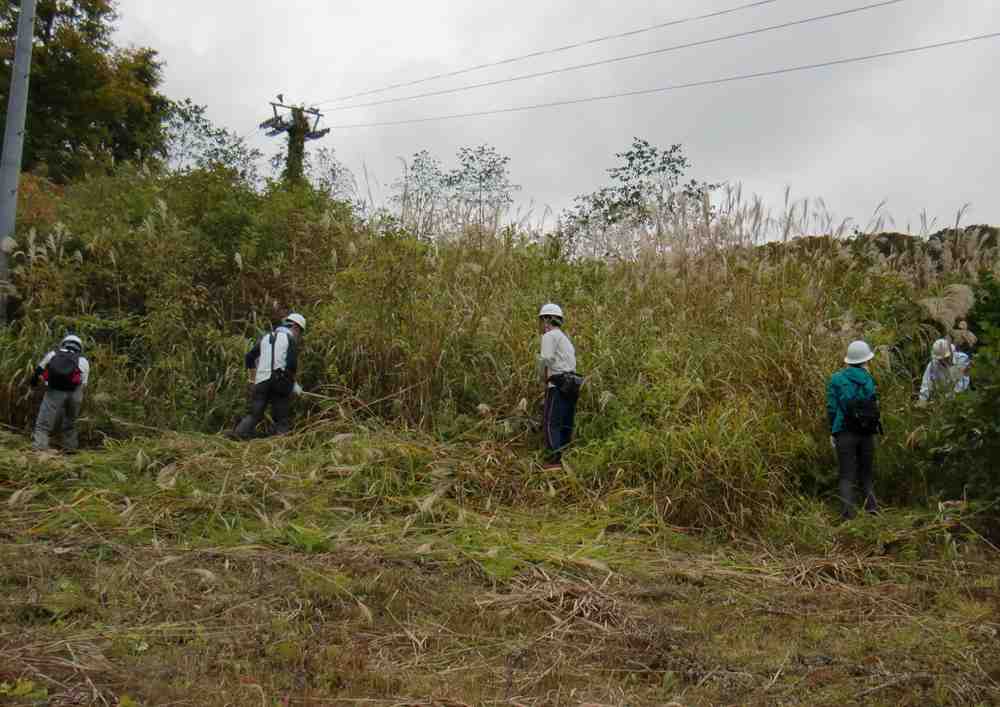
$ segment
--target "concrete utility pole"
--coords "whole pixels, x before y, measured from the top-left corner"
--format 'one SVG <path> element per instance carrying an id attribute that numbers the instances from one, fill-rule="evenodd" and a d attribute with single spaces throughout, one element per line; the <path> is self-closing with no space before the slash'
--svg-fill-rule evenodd
<path id="1" fill-rule="evenodd" d="M 268 137 L 275 137 L 288 132 L 288 147 L 286 162 L 285 178 L 289 185 L 300 184 L 303 180 L 305 149 L 305 142 L 322 138 L 329 133 L 331 129 L 317 130 L 319 121 L 323 116 L 318 109 L 283 104 L 283 94 L 278 94 L 279 102 L 270 102 L 274 113 L 273 117 L 261 123 L 259 127 L 267 131 Z M 278 113 L 279 109 L 291 111 L 291 121 Z M 307 115 L 315 117 L 314 123 L 310 126 Z"/>
<path id="2" fill-rule="evenodd" d="M 6 325 L 7 294 L 9 290 L 8 267 L 6 247 L 6 240 L 13 237 L 15 230 L 18 190 L 22 161 L 29 82 L 33 46 L 36 0 L 21 0 L 14 64 L 11 77 L 11 82 L 0 171 L 0 325 Z"/>

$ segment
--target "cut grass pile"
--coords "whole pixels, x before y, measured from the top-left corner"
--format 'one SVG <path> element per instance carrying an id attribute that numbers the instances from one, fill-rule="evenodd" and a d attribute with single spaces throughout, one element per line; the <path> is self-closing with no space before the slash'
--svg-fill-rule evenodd
<path id="1" fill-rule="evenodd" d="M 31 454 L 22 438 L 0 433 L 0 701 L 11 704 L 199 705 L 746 704 L 995 704 L 1000 702 L 1000 559 L 952 510 L 925 514 L 894 512 L 839 527 L 819 506 L 773 522 L 761 539 L 713 537 L 666 525 L 644 492 L 621 487 L 599 495 L 581 488 L 571 469 L 549 477 L 510 444 L 475 441 L 442 444 L 421 434 L 359 429 L 344 421 L 285 439 L 239 445 L 212 437 L 177 435 L 117 442 L 70 457 Z"/>

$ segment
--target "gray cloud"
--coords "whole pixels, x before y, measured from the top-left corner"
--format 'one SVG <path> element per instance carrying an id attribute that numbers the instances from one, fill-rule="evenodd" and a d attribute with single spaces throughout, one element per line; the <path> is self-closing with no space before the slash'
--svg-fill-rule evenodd
<path id="1" fill-rule="evenodd" d="M 883 198 L 900 228 L 916 221 L 922 209 L 946 224 L 963 204 L 971 202 L 970 221 L 1000 223 L 995 125 L 1000 99 L 995 88 L 998 39 L 973 45 L 779 77 L 553 109 L 414 125 L 334 131 L 326 141 L 360 176 L 363 165 L 385 185 L 399 174 L 398 158 L 426 148 L 447 163 L 460 146 L 489 143 L 512 157 L 512 171 L 526 198 L 561 209 L 576 195 L 600 187 L 615 156 L 636 134 L 662 146 L 681 142 L 693 164 L 692 177 L 740 182 L 778 208 L 785 184 L 798 196 L 822 197 L 837 215 L 864 221 Z M 689 0 L 669 4 L 645 0 L 587 2 L 507 0 L 398 2 L 394 0 L 352 0 L 332 3 L 304 0 L 216 0 L 212 2 L 120 0 L 119 41 L 156 47 L 167 62 L 165 92 L 209 105 L 211 117 L 271 150 L 276 146 L 252 129 L 266 114 L 266 102 L 281 90 L 289 99 L 311 102 L 600 35 L 739 4 L 739 0 Z M 389 120 L 483 110 L 659 86 L 839 58 L 1000 30 L 1000 7 L 992 0 L 911 0 L 892 7 L 755 37 L 527 82 L 384 106 L 328 113 L 327 125 Z M 853 7 L 864 0 L 787 0 L 768 7 L 398 91 L 387 96 L 458 85 L 630 53 Z"/>

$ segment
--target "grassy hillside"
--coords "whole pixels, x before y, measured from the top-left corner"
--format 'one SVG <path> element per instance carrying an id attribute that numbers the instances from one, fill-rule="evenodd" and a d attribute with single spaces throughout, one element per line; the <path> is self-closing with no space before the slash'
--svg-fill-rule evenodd
<path id="1" fill-rule="evenodd" d="M 971 285 L 1000 311 L 1000 289 L 979 278 L 998 269 L 996 229 L 947 230 L 927 240 L 887 234 L 848 238 L 840 231 L 769 245 L 745 227 L 753 215 L 734 201 L 664 221 L 612 258 L 574 256 L 564 235 L 473 228 L 433 239 L 414 237 L 385 213 L 365 217 L 309 188 L 256 190 L 225 168 L 164 174 L 126 169 L 59 189 L 34 182 L 12 258 L 15 268 L 14 326 L 0 333 L 0 582 L 0 695 L 17 704 L 580 704 L 989 704 L 1000 701 L 997 637 L 1000 564 L 995 556 L 996 443 L 997 356 L 994 308 L 983 308 L 976 391 L 964 399 L 924 409 L 912 404 L 930 342 L 948 331 Z M 879 349 L 874 365 L 886 416 L 876 486 L 885 514 L 838 525 L 831 496 L 836 475 L 825 422 L 824 386 L 849 341 L 862 336 Z M 243 412 L 247 390 L 241 357 L 252 339 L 293 308 L 309 317 L 294 435 L 237 446 L 218 435 Z M 560 473 L 543 472 L 538 462 L 537 306 L 550 299 L 562 303 L 587 381 L 580 404 L 577 441 Z M 81 334 L 94 370 L 81 423 L 86 449 L 72 457 L 30 453 L 26 436 L 39 395 L 23 385 L 35 361 L 69 329 Z"/>

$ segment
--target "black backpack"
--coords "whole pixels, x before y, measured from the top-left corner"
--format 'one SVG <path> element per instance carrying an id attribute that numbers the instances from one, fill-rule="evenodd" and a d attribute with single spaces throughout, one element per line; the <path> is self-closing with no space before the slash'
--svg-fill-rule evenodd
<path id="1" fill-rule="evenodd" d="M 67 349 L 58 349 L 46 366 L 46 381 L 51 389 L 68 392 L 75 391 L 82 382 L 82 373 L 79 367 L 80 354 Z"/>
<path id="2" fill-rule="evenodd" d="M 845 426 L 849 432 L 866 435 L 881 434 L 883 430 L 877 394 L 867 398 L 855 398 L 847 402 L 845 406 Z M 862 388 L 859 384 L 855 383 L 858 389 Z"/>

